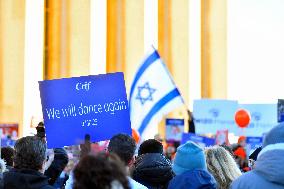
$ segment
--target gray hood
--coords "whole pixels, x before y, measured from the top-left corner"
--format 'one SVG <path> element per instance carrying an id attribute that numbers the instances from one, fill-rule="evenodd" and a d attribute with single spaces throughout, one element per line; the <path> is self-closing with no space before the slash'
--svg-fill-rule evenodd
<path id="1" fill-rule="evenodd" d="M 255 166 L 255 171 L 265 179 L 270 182 L 272 182 L 284 186 L 284 149 L 277 149 L 273 150 L 267 151 L 260 155 L 257 160 Z"/>

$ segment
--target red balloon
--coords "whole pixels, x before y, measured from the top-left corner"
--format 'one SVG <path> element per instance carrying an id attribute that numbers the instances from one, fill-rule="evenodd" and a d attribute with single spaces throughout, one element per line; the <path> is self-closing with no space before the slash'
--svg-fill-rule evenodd
<path id="1" fill-rule="evenodd" d="M 132 128 L 132 136 L 134 139 L 136 143 L 137 144 L 138 144 L 140 140 L 140 136 L 137 130 L 136 130 Z"/>
<path id="2" fill-rule="evenodd" d="M 250 121 L 250 115 L 248 111 L 243 109 L 238 110 L 235 114 L 235 121 L 238 126 L 242 128 L 246 128 L 249 125 Z"/>

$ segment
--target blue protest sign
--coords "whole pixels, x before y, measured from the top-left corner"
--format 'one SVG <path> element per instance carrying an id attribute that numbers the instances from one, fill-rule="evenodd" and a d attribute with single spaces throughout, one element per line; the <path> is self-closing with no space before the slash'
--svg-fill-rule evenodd
<path id="1" fill-rule="evenodd" d="M 113 74 L 108 74 L 93 76 L 87 76 L 40 81 L 39 85 L 43 114 L 46 130 L 47 144 L 49 148 L 60 147 L 78 144 L 82 142 L 88 133 L 91 137 L 91 141 L 100 141 L 110 139 L 114 134 L 123 133 L 131 134 L 130 118 L 129 113 L 128 104 L 123 73 L 111 73 Z"/>
<path id="2" fill-rule="evenodd" d="M 199 100 L 194 100 L 193 109 L 193 113 L 196 133 L 199 134 L 205 134 L 209 133 L 214 134 L 219 130 L 221 130 L 228 129 L 230 133 L 231 132 L 235 132 L 237 128 L 235 124 L 234 117 L 236 111 L 238 107 L 238 103 L 237 101 L 225 100 L 216 100 L 206 99 L 203 99 Z"/>
<path id="3" fill-rule="evenodd" d="M 215 139 L 207 137 L 201 136 L 191 133 L 183 133 L 182 138 L 181 144 L 185 144 L 187 141 L 191 141 L 196 143 L 202 147 L 202 148 L 215 145 Z"/>
<path id="4" fill-rule="evenodd" d="M 259 147 L 263 146 L 262 145 L 263 138 L 261 137 L 246 137 L 247 148 L 248 154 L 250 154 L 256 149 Z"/>
<path id="5" fill-rule="evenodd" d="M 166 119 L 166 140 L 169 141 L 181 141 L 183 132 L 184 132 L 184 119 Z"/>
<path id="6" fill-rule="evenodd" d="M 277 120 L 280 124 L 280 122 L 284 122 L 284 100 L 282 99 L 278 99 L 277 108 L 277 112 L 278 120 Z"/>
<path id="7" fill-rule="evenodd" d="M 271 129 L 276 125 L 277 125 L 277 104 L 239 104 L 239 108 L 242 109 L 246 109 L 249 113 L 250 111 L 251 118 L 250 122 L 247 128 L 245 128 L 245 132 L 244 130 L 246 136 L 261 137 L 263 136 L 263 133 L 267 132 Z M 243 133 L 241 128 L 237 127 L 238 129 L 236 133 L 234 134 L 238 135 L 242 135 L 242 133 Z"/>
<path id="8" fill-rule="evenodd" d="M 246 143 L 250 145 L 251 149 L 255 149 L 261 146 L 262 146 L 262 142 L 263 138 L 261 137 L 246 137 Z"/>

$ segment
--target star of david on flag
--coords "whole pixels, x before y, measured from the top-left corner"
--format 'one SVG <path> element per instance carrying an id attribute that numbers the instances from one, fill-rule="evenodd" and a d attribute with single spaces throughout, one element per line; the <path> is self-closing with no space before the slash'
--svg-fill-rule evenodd
<path id="1" fill-rule="evenodd" d="M 136 99 L 139 99 L 140 100 L 142 105 L 144 105 L 145 102 L 149 100 L 149 101 L 153 101 L 153 99 L 152 95 L 156 90 L 152 88 L 150 88 L 149 83 L 150 82 L 146 82 L 143 86 L 139 87 L 141 86 L 138 86 L 138 93 Z"/>
<path id="2" fill-rule="evenodd" d="M 158 123 L 162 118 L 166 114 L 170 112 L 174 109 L 184 104 L 184 102 L 166 66 L 161 59 L 157 51 L 153 48 L 146 56 L 143 61 L 138 70 L 135 76 L 131 87 L 130 94 L 129 102 L 131 122 L 132 128 L 136 129 L 144 139 L 153 137 L 157 133 Z"/>

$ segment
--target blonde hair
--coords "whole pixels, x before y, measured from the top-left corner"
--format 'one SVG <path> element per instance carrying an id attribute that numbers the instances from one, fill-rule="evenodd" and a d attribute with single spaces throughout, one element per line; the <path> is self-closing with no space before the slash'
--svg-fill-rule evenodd
<path id="1" fill-rule="evenodd" d="M 238 167 L 235 161 L 229 152 L 224 148 L 220 146 L 215 146 L 208 148 L 205 150 L 206 160 L 208 170 L 214 177 L 218 184 L 218 188 L 221 189 L 225 189 L 229 188 L 231 183 L 240 176 L 241 176 L 241 172 Z"/>

